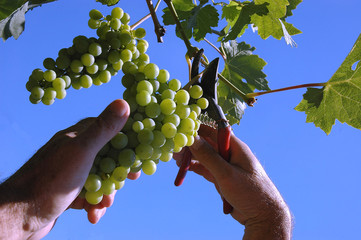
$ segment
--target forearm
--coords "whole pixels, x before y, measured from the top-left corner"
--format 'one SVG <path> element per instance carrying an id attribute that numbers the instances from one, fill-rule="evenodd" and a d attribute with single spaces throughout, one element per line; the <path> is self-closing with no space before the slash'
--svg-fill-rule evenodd
<path id="1" fill-rule="evenodd" d="M 272 215 L 266 220 L 262 222 L 252 223 L 246 223 L 245 230 L 243 240 L 290 240 L 292 233 L 292 220 L 291 215 L 287 207 L 286 209 L 282 209 L 276 212 Z"/>

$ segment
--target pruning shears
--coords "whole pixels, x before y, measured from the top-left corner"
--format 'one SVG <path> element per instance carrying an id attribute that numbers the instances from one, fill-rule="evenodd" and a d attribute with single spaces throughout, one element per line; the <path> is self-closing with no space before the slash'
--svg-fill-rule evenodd
<path id="1" fill-rule="evenodd" d="M 218 131 L 217 136 L 217 141 L 219 154 L 228 162 L 230 161 L 230 145 L 231 127 L 228 122 L 221 107 L 218 105 L 217 88 L 217 78 L 218 74 L 219 58 L 217 58 L 212 61 L 206 67 L 200 80 L 198 79 L 193 85 L 200 85 L 203 90 L 203 97 L 207 99 L 209 103 L 208 107 L 204 110 L 202 114 L 207 114 L 208 117 L 214 121 L 214 124 Z M 179 171 L 175 181 L 175 185 L 177 186 L 181 185 L 189 168 L 191 160 L 192 155 L 189 149 L 186 147 L 183 157 Z M 203 54 L 203 48 L 197 52 L 194 58 L 192 65 L 191 74 L 192 79 L 199 75 L 199 66 L 201 58 Z M 223 197 L 223 210 L 226 215 L 232 212 L 233 208 Z"/>

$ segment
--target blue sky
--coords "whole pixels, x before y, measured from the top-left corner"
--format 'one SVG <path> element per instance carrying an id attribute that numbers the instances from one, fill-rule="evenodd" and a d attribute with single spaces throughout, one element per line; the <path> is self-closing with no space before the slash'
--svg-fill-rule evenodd
<path id="1" fill-rule="evenodd" d="M 305 123 L 305 114 L 292 109 L 301 101 L 305 89 L 260 96 L 254 108 L 248 108 L 239 126 L 234 126 L 235 134 L 250 146 L 287 202 L 294 216 L 293 239 L 323 240 L 356 239 L 361 235 L 361 162 L 361 131 L 337 122 L 329 136 L 311 123 Z M 28 102 L 28 93 L 24 86 L 32 70 L 42 66 L 43 58 L 56 56 L 59 49 L 70 46 L 73 38 L 78 35 L 95 36 L 94 31 L 87 28 L 88 12 L 95 7 L 106 14 L 111 10 L 94 1 L 84 0 L 73 1 L 63 0 L 30 11 L 26 16 L 26 30 L 18 40 L 11 39 L 0 43 L 0 149 L 1 157 L 0 179 L 6 178 L 15 171 L 58 131 L 67 127 L 86 117 L 98 115 L 113 99 L 121 98 L 123 90 L 118 76 L 103 86 L 78 91 L 70 90 L 67 97 L 51 106 L 33 105 Z M 172 185 L 178 170 L 174 162 L 159 163 L 157 173 L 152 176 L 143 175 L 136 181 L 127 181 L 124 188 L 118 192 L 114 204 L 100 222 L 94 226 L 87 222 L 85 211 L 71 210 L 62 215 L 53 230 L 45 239 L 108 239 L 113 238 L 158 240 L 163 239 L 242 239 L 243 227 L 229 216 L 222 214 L 222 202 L 212 185 L 193 173 L 189 173 L 183 185 L 179 188 Z M 352 0 L 345 1 L 322 0 L 302 2 L 289 20 L 304 33 L 293 37 L 299 46 L 293 49 L 282 40 L 270 38 L 265 41 L 249 30 L 241 39 L 258 48 L 255 52 L 269 63 L 264 69 L 271 89 L 306 83 L 327 81 L 337 69 L 350 50 L 361 31 L 360 1 Z M 163 44 L 156 43 L 152 22 L 149 20 L 142 25 L 148 32 L 146 39 L 151 43 L 148 52 L 153 62 L 170 71 L 172 77 L 180 79 L 185 83 L 187 76 L 187 66 L 184 60 L 185 48 L 182 42 L 174 36 L 174 29 L 169 26 Z M 145 1 L 128 1 L 120 0 L 119 6 L 131 15 L 132 24 L 147 13 Z M 200 47 L 204 47 L 208 58 L 217 57 L 216 53 L 208 46 L 196 43 Z"/>

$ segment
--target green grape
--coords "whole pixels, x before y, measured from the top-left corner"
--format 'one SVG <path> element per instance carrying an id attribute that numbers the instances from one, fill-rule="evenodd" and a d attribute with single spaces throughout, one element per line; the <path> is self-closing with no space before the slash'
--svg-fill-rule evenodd
<path id="1" fill-rule="evenodd" d="M 74 79 L 72 82 L 72 87 L 77 90 L 81 89 L 82 87 L 80 82 L 79 79 Z"/>
<path id="2" fill-rule="evenodd" d="M 99 69 L 98 65 L 95 63 L 93 65 L 86 67 L 87 74 L 88 73 L 92 75 L 97 73 Z"/>
<path id="3" fill-rule="evenodd" d="M 188 105 L 178 104 L 176 108 L 175 113 L 182 119 L 189 117 L 191 110 L 189 106 Z"/>
<path id="4" fill-rule="evenodd" d="M 161 108 L 159 104 L 155 102 L 152 102 L 148 104 L 145 108 L 145 112 L 148 117 L 153 118 L 157 118 L 161 113 Z"/>
<path id="5" fill-rule="evenodd" d="M 57 98 L 56 97 L 56 92 L 54 88 L 46 88 L 44 91 L 43 99 L 49 99 L 49 100 Z"/>
<path id="6" fill-rule="evenodd" d="M 148 55 L 144 53 L 142 54 L 140 54 L 138 58 L 139 60 L 139 61 L 143 62 L 147 64 L 150 62 L 150 58 L 149 55 Z"/>
<path id="7" fill-rule="evenodd" d="M 100 55 L 102 52 L 102 48 L 100 44 L 95 42 L 94 42 L 90 44 L 88 50 L 89 53 L 95 57 Z"/>
<path id="8" fill-rule="evenodd" d="M 34 87 L 33 89 L 32 87 L 31 93 L 30 97 L 31 95 L 31 99 L 32 98 L 35 100 L 40 100 L 44 95 L 44 90 L 40 87 Z"/>
<path id="9" fill-rule="evenodd" d="M 94 29 L 98 29 L 100 26 L 100 21 L 98 20 L 93 19 L 89 19 L 88 22 L 88 24 L 89 28 Z"/>
<path id="10" fill-rule="evenodd" d="M 126 167 L 131 167 L 134 163 L 136 159 L 136 157 L 135 152 L 131 149 L 125 149 L 121 151 L 118 156 L 118 161 L 119 165 Z"/>
<path id="11" fill-rule="evenodd" d="M 76 59 L 72 61 L 70 65 L 70 68 L 72 72 L 76 73 L 80 73 L 83 69 L 84 66 L 80 60 Z"/>
<path id="12" fill-rule="evenodd" d="M 130 21 L 130 15 L 128 13 L 124 13 L 122 17 L 121 18 L 121 22 L 124 24 L 128 24 Z"/>
<path id="13" fill-rule="evenodd" d="M 157 79 L 160 83 L 165 83 L 169 80 L 170 76 L 169 72 L 167 70 L 163 69 L 161 69 L 160 71 L 159 69 L 159 73 Z"/>
<path id="14" fill-rule="evenodd" d="M 197 113 L 195 111 L 191 111 L 188 117 L 192 119 L 192 120 L 196 120 L 198 117 Z"/>
<path id="15" fill-rule="evenodd" d="M 86 53 L 81 56 L 81 61 L 84 66 L 88 67 L 94 64 L 95 60 L 94 56 L 89 53 Z"/>
<path id="16" fill-rule="evenodd" d="M 162 153 L 159 159 L 163 162 L 168 162 L 172 159 L 173 155 L 173 153 L 171 152 L 166 152 L 162 151 Z"/>
<path id="17" fill-rule="evenodd" d="M 128 143 L 127 147 L 134 149 L 135 147 L 139 145 L 139 143 L 137 139 L 137 133 L 133 131 L 128 131 L 130 132 L 127 132 L 128 139 Z"/>
<path id="18" fill-rule="evenodd" d="M 177 127 L 172 123 L 168 122 L 164 124 L 163 125 L 161 129 L 161 131 L 166 138 L 174 138 L 174 136 L 175 136 L 177 132 Z"/>
<path id="19" fill-rule="evenodd" d="M 123 61 L 121 60 L 120 60 L 117 62 L 112 64 L 113 69 L 116 71 L 117 71 L 121 70 L 123 65 Z"/>
<path id="20" fill-rule="evenodd" d="M 144 126 L 142 122 L 140 121 L 134 121 L 132 125 L 132 128 L 134 132 L 138 133 L 145 128 L 144 127 Z"/>
<path id="21" fill-rule="evenodd" d="M 125 181 L 116 181 L 112 178 L 109 178 L 114 182 L 115 186 L 115 190 L 120 190 L 122 187 L 123 189 L 123 187 L 125 183 Z"/>
<path id="22" fill-rule="evenodd" d="M 56 64 L 59 69 L 65 69 L 70 66 L 71 61 L 69 57 L 67 56 L 61 55 L 63 56 L 59 56 L 56 60 Z"/>
<path id="23" fill-rule="evenodd" d="M 121 81 L 123 86 L 127 88 L 127 89 L 132 87 L 135 82 L 135 78 L 133 74 L 128 73 L 123 76 Z M 130 94 L 132 94 L 131 92 Z M 130 90 L 129 91 L 130 93 Z"/>
<path id="24" fill-rule="evenodd" d="M 104 195 L 108 195 L 112 194 L 115 190 L 115 184 L 111 179 L 107 179 L 102 181 L 102 185 L 100 190 Z"/>
<path id="25" fill-rule="evenodd" d="M 124 62 L 131 61 L 132 57 L 132 53 L 129 49 L 125 49 L 121 51 L 120 55 L 120 59 Z"/>
<path id="26" fill-rule="evenodd" d="M 144 28 L 137 28 L 134 32 L 134 36 L 137 38 L 144 38 L 146 34 L 146 32 Z"/>
<path id="27" fill-rule="evenodd" d="M 137 65 L 132 62 L 128 61 L 124 63 L 122 67 L 122 69 L 123 73 L 127 74 L 128 73 L 134 74 L 138 72 L 138 68 Z"/>
<path id="28" fill-rule="evenodd" d="M 116 18 L 115 18 L 111 20 L 110 23 L 110 27 L 115 30 L 119 30 L 122 24 L 120 20 Z"/>
<path id="29" fill-rule="evenodd" d="M 102 158 L 99 163 L 100 170 L 105 173 L 110 173 L 115 169 L 116 165 L 115 160 L 114 162 L 113 158 L 107 157 L 103 158 Z"/>
<path id="30" fill-rule="evenodd" d="M 84 188 L 89 192 L 94 192 L 98 191 L 101 187 L 101 179 L 98 175 L 94 174 L 89 174 L 84 185 Z"/>
<path id="31" fill-rule="evenodd" d="M 119 39 L 115 38 L 114 38 L 110 40 L 109 44 L 111 47 L 111 49 L 117 49 L 121 48 L 121 43 Z"/>
<path id="32" fill-rule="evenodd" d="M 161 93 L 161 97 L 164 101 L 164 99 L 171 99 L 173 100 L 175 96 L 176 92 L 170 89 L 166 89 Z"/>
<path id="33" fill-rule="evenodd" d="M 151 96 L 148 91 L 143 90 L 141 91 L 140 92 L 136 94 L 136 100 L 137 104 L 139 104 L 141 106 L 145 106 L 149 104 L 151 100 Z"/>
<path id="34" fill-rule="evenodd" d="M 165 143 L 166 142 L 166 138 L 162 132 L 157 130 L 154 130 L 153 132 L 154 138 L 151 144 L 153 148 L 158 148 L 162 147 Z"/>
<path id="35" fill-rule="evenodd" d="M 65 89 L 68 89 L 71 85 L 71 78 L 69 76 L 65 75 L 64 74 L 61 78 L 65 81 L 66 85 L 65 84 Z"/>
<path id="36" fill-rule="evenodd" d="M 99 71 L 103 71 L 107 69 L 108 63 L 105 59 L 97 59 L 96 62 L 97 66 L 98 64 L 98 69 Z"/>
<path id="37" fill-rule="evenodd" d="M 150 159 L 152 159 L 156 164 L 160 161 L 156 162 L 161 156 L 162 154 L 162 152 L 160 148 L 153 148 L 153 153 Z"/>
<path id="38" fill-rule="evenodd" d="M 138 112 L 133 115 L 133 119 L 136 121 L 142 121 L 144 118 L 142 114 L 140 112 L 140 108 L 138 108 Z M 144 123 L 143 126 L 144 128 Z"/>
<path id="39" fill-rule="evenodd" d="M 120 167 L 116 167 L 113 172 L 111 176 L 111 177 L 117 181 L 123 181 L 125 180 L 127 176 L 130 171 L 130 168 L 129 167 L 119 166 Z"/>
<path id="40" fill-rule="evenodd" d="M 187 144 L 188 140 L 186 135 L 182 133 L 176 133 L 175 138 L 174 136 L 174 141 L 175 145 L 180 146 L 178 147 L 183 147 Z"/>
<path id="41" fill-rule="evenodd" d="M 198 117 L 201 113 L 201 108 L 196 104 L 191 104 L 190 107 L 191 107 L 191 111 L 194 111 L 197 115 Z"/>
<path id="42" fill-rule="evenodd" d="M 119 37 L 118 37 L 121 42 L 121 44 L 125 46 L 130 43 L 133 38 L 132 37 L 128 32 L 123 32 L 119 34 Z"/>
<path id="43" fill-rule="evenodd" d="M 119 61 L 121 59 L 122 59 L 124 63 L 124 61 L 121 57 L 121 53 L 120 55 L 119 53 L 117 50 L 114 50 L 110 51 L 108 56 L 107 59 L 109 63 L 115 63 Z"/>
<path id="44" fill-rule="evenodd" d="M 173 124 L 177 127 L 180 123 L 181 119 L 175 112 L 174 114 L 166 115 L 163 120 L 163 123 L 165 123 L 169 122 Z"/>
<path id="45" fill-rule="evenodd" d="M 197 104 L 200 108 L 204 110 L 205 109 L 208 107 L 209 103 L 207 99 L 202 97 L 203 98 L 199 98 L 197 101 Z"/>
<path id="46" fill-rule="evenodd" d="M 171 80 L 170 80 L 168 84 L 170 89 L 174 91 L 178 91 L 181 87 L 181 82 L 177 79 L 173 79 Z"/>
<path id="47" fill-rule="evenodd" d="M 186 90 L 182 89 L 180 90 L 176 93 L 176 94 L 174 98 L 175 102 L 177 102 L 177 104 L 188 104 L 190 98 L 189 94 Z"/>
<path id="48" fill-rule="evenodd" d="M 159 74 L 159 69 L 157 65 L 153 63 L 149 63 L 145 66 L 144 71 L 144 73 L 147 78 L 150 79 L 156 79 Z"/>
<path id="49" fill-rule="evenodd" d="M 100 190 L 96 192 L 86 192 L 85 194 L 85 198 L 87 202 L 93 205 L 95 205 L 101 202 L 103 198 L 103 194 Z"/>
<path id="50" fill-rule="evenodd" d="M 122 18 L 124 13 L 123 9 L 120 8 L 120 7 L 116 7 L 112 9 L 111 13 L 111 17 L 113 18 L 120 19 Z"/>
<path id="51" fill-rule="evenodd" d="M 177 153 L 181 151 L 182 149 L 182 147 L 178 145 L 175 145 L 174 149 L 173 150 L 174 153 Z"/>
<path id="52" fill-rule="evenodd" d="M 142 166 L 142 170 L 145 174 L 149 175 L 153 175 L 156 171 L 157 167 L 154 161 L 150 160 L 145 160 L 144 162 L 143 160 Z"/>
<path id="53" fill-rule="evenodd" d="M 106 83 L 110 81 L 111 77 L 111 75 L 109 71 L 107 70 L 103 70 L 105 71 L 101 71 L 98 77 L 99 77 L 99 78 L 102 83 Z"/>
<path id="54" fill-rule="evenodd" d="M 150 94 L 154 93 L 153 92 L 153 88 L 152 84 L 148 81 L 147 80 L 143 80 L 139 82 L 138 81 L 137 87 L 136 89 L 138 93 L 142 91 L 146 91 Z"/>
<path id="55" fill-rule="evenodd" d="M 179 129 L 180 131 L 187 134 L 188 133 L 192 133 L 195 128 L 195 122 L 190 118 L 184 118 L 186 119 L 182 119 L 180 124 Z"/>
<path id="56" fill-rule="evenodd" d="M 56 78 L 56 74 L 55 71 L 51 70 L 46 70 L 43 75 L 44 79 L 49 82 L 51 82 Z"/>
<path id="57" fill-rule="evenodd" d="M 151 144 L 154 138 L 154 136 L 152 130 L 146 129 L 141 129 L 143 130 L 139 131 L 137 138 L 140 143 L 143 144 Z"/>
<path id="58" fill-rule="evenodd" d="M 56 98 L 59 99 L 64 99 L 66 97 L 67 93 L 65 89 L 58 89 L 60 90 L 56 90 Z"/>
<path id="59" fill-rule="evenodd" d="M 189 92 L 190 96 L 194 99 L 200 99 L 198 98 L 202 97 L 203 93 L 203 90 L 201 86 L 197 85 L 192 85 L 189 90 Z"/>
<path id="60" fill-rule="evenodd" d="M 98 10 L 96 9 L 92 9 L 91 11 L 90 9 L 89 16 L 90 18 L 95 20 L 99 20 L 99 19 L 103 18 L 103 17 L 102 13 Z"/>
<path id="61" fill-rule="evenodd" d="M 168 115 L 173 114 L 176 108 L 176 103 L 171 99 L 164 99 L 160 104 L 161 111 L 164 115 Z"/>
<path id="62" fill-rule="evenodd" d="M 142 120 L 142 122 L 144 126 L 145 129 L 149 129 L 149 130 L 153 131 L 155 127 L 155 121 L 153 119 L 149 118 L 146 118 Z"/>
<path id="63" fill-rule="evenodd" d="M 42 104 L 48 105 L 52 105 L 54 103 L 54 99 L 51 99 L 43 98 L 40 100 L 44 103 Z"/>
<path id="64" fill-rule="evenodd" d="M 137 50 L 136 45 L 134 43 L 130 42 L 130 43 L 126 45 L 126 49 L 130 50 L 132 53 L 133 55 Z"/>
<path id="65" fill-rule="evenodd" d="M 123 149 L 128 143 L 128 139 L 127 135 L 122 132 L 118 132 L 111 140 L 110 142 L 112 146 L 113 147 L 120 150 L 121 149 Z"/>
<path id="66" fill-rule="evenodd" d="M 138 157 L 143 160 L 149 159 L 152 156 L 153 152 L 153 147 L 151 145 L 147 144 L 140 144 L 135 148 L 135 152 Z"/>
<path id="67" fill-rule="evenodd" d="M 80 79 L 80 83 L 83 88 L 87 88 L 91 87 L 93 82 L 91 77 L 89 75 L 85 74 L 81 76 Z"/>
<path id="68" fill-rule="evenodd" d="M 65 89 L 66 85 L 66 83 L 64 79 L 62 78 L 56 78 L 52 83 L 53 88 L 56 90 L 60 90 Z"/>
<path id="69" fill-rule="evenodd" d="M 144 44 L 148 49 L 149 45 L 149 44 L 147 40 L 143 39 L 139 39 L 138 42 L 138 44 Z"/>
<path id="70" fill-rule="evenodd" d="M 162 152 L 172 152 L 174 148 L 174 143 L 173 138 L 167 138 L 165 143 L 164 144 L 161 148 Z"/>
<path id="71" fill-rule="evenodd" d="M 53 70 L 57 67 L 55 67 L 56 64 L 54 59 L 50 58 L 46 58 L 45 60 L 44 58 L 43 64 L 44 68 L 48 69 L 49 70 Z M 41 80 L 43 78 L 42 76 Z"/>
<path id="72" fill-rule="evenodd" d="M 146 44 L 142 43 L 138 43 L 137 46 L 136 46 L 140 54 L 142 54 L 146 52 L 148 48 L 148 46 Z"/>
<path id="73" fill-rule="evenodd" d="M 187 133 L 186 138 L 187 136 L 187 141 L 186 146 L 190 146 L 193 145 L 195 139 L 194 138 L 192 135 L 188 135 Z"/>

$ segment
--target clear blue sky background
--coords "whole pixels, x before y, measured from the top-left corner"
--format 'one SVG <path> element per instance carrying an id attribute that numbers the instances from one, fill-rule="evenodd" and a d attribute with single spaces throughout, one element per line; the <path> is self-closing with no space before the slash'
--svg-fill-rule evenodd
<path id="1" fill-rule="evenodd" d="M 304 89 L 259 97 L 258 103 L 252 108 L 248 108 L 239 126 L 234 126 L 235 133 L 250 146 L 286 200 L 294 216 L 293 239 L 322 240 L 357 239 L 361 234 L 361 135 L 359 130 L 337 122 L 329 136 L 311 123 L 305 123 L 305 114 L 292 109 L 301 101 Z M 1 159 L 0 178 L 4 179 L 15 171 L 58 131 L 67 127 L 88 116 L 96 116 L 114 99 L 121 98 L 123 90 L 119 75 L 107 84 L 80 91 L 69 90 L 67 98 L 55 102 L 53 106 L 33 105 L 29 103 L 25 84 L 33 68 L 42 67 L 43 58 L 56 56 L 59 49 L 70 46 L 73 38 L 78 35 L 95 36 L 94 31 L 87 28 L 88 12 L 95 7 L 107 14 L 111 10 L 91 0 L 62 0 L 36 9 L 26 15 L 26 30 L 18 40 L 11 39 L 0 43 L 0 147 Z M 150 240 L 171 239 L 242 239 L 243 227 L 229 216 L 222 214 L 222 201 L 212 185 L 193 173 L 189 173 L 183 185 L 177 188 L 173 184 L 177 171 L 176 162 L 159 163 L 157 173 L 152 176 L 143 175 L 136 181 L 127 181 L 124 188 L 118 192 L 114 204 L 96 226 L 87 222 L 85 211 L 69 210 L 60 217 L 54 229 L 45 239 L 146 239 Z M 273 89 L 297 84 L 327 81 L 337 69 L 350 50 L 361 31 L 361 2 L 356 0 L 341 1 L 327 0 L 302 2 L 289 20 L 304 33 L 293 37 L 299 47 L 292 48 L 281 41 L 270 38 L 265 41 L 249 30 L 241 39 L 257 48 L 255 53 L 264 58 L 268 63 L 264 70 Z M 142 26 L 148 30 L 147 39 L 150 43 L 149 53 L 151 61 L 169 70 L 172 76 L 185 82 L 187 78 L 187 68 L 184 58 L 185 48 L 182 42 L 174 36 L 174 29 L 170 26 L 162 44 L 156 43 L 152 23 L 150 19 Z M 119 5 L 132 16 L 132 24 L 147 13 L 145 1 L 136 0 L 130 1 L 120 0 Z M 209 46 L 197 45 L 205 47 L 208 58 L 216 57 L 216 53 Z"/>

